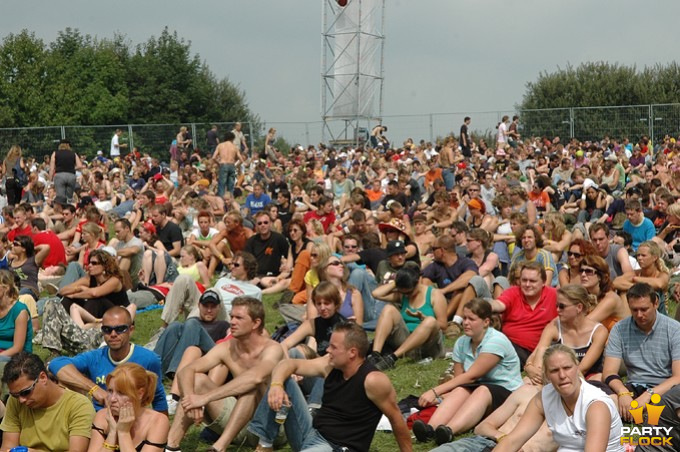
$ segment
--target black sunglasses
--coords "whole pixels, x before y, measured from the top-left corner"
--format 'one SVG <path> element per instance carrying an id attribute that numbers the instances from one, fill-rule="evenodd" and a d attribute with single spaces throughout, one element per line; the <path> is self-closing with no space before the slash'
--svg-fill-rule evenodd
<path id="1" fill-rule="evenodd" d="M 576 252 L 572 252 L 570 251 L 566 254 L 570 257 L 574 257 L 579 258 L 583 256 L 583 254 Z"/>
<path id="2" fill-rule="evenodd" d="M 270 223 L 268 222 L 257 222 L 257 225 L 267 225 Z"/>
<path id="3" fill-rule="evenodd" d="M 558 310 L 563 310 L 573 305 L 561 303 L 558 303 L 556 307 L 557 307 Z"/>
<path id="4" fill-rule="evenodd" d="M 595 275 L 597 272 L 598 271 L 592 268 L 587 268 L 583 267 L 579 269 L 580 273 L 584 273 L 589 276 Z"/>
<path id="5" fill-rule="evenodd" d="M 241 265 L 241 264 L 237 262 L 233 262 L 232 261 L 231 266 L 237 268 L 235 267 L 240 267 Z"/>
<path id="6" fill-rule="evenodd" d="M 39 379 L 39 375 L 30 387 L 26 388 L 15 393 L 10 392 L 9 394 L 14 398 L 27 397 L 32 393 Z"/>
<path id="7" fill-rule="evenodd" d="M 130 326 L 131 325 L 122 325 L 112 326 L 102 325 L 101 328 L 102 332 L 106 335 L 110 335 L 114 330 L 117 334 L 121 334 L 125 333 L 129 330 Z"/>
<path id="8" fill-rule="evenodd" d="M 327 264 L 327 266 L 343 266 L 344 264 L 340 261 L 335 261 Z"/>
<path id="9" fill-rule="evenodd" d="M 101 263 L 101 262 L 93 260 L 90 260 L 89 263 L 89 265 L 100 265 Z"/>

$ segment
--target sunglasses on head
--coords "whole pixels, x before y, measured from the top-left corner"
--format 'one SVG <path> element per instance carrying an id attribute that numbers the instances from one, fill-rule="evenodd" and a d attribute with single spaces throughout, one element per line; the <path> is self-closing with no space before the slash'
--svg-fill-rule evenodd
<path id="1" fill-rule="evenodd" d="M 26 397 L 30 395 L 33 391 L 39 379 L 39 375 L 30 387 L 26 388 L 15 393 L 10 392 L 9 394 L 15 398 Z"/>
<path id="2" fill-rule="evenodd" d="M 101 328 L 102 332 L 106 335 L 110 335 L 114 330 L 117 334 L 121 334 L 125 333 L 129 330 L 130 326 L 128 325 L 122 325 L 112 326 L 102 325 Z"/>

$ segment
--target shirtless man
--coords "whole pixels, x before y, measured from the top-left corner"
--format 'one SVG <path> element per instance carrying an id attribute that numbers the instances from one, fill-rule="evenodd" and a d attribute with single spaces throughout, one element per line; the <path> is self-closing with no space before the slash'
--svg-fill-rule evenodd
<path id="1" fill-rule="evenodd" d="M 218 190 L 218 196 L 221 197 L 224 195 L 225 189 L 233 194 L 234 185 L 236 177 L 236 171 L 235 164 L 237 160 L 246 162 L 240 151 L 233 143 L 235 137 L 234 133 L 230 131 L 224 135 L 224 141 L 218 145 L 212 157 L 215 160 L 219 163 Z"/>
<path id="2" fill-rule="evenodd" d="M 421 266 L 425 268 L 425 262 L 430 263 L 432 258 L 424 259 L 424 258 L 435 242 L 436 237 L 428 226 L 426 217 L 420 213 L 413 216 L 414 231 L 415 229 L 414 240 L 421 254 Z"/>
<path id="3" fill-rule="evenodd" d="M 472 450 L 490 450 L 495 447 L 499 439 L 504 436 L 515 428 L 533 396 L 540 391 L 541 386 L 524 385 L 512 393 L 505 402 L 474 429 L 475 436 L 465 438 L 449 443 L 443 444 L 431 452 L 462 452 Z M 559 446 L 552 440 L 552 435 L 545 422 L 538 431 L 521 449 L 525 452 L 555 452 Z"/>
<path id="4" fill-rule="evenodd" d="M 205 418 L 209 419 L 208 427 L 221 435 L 211 450 L 224 451 L 248 423 L 268 386 L 272 370 L 284 357 L 280 344 L 262 335 L 265 319 L 264 308 L 261 302 L 252 297 L 242 296 L 232 300 L 231 322 L 231 331 L 233 339 L 217 345 L 201 358 L 178 372 L 178 381 L 182 398 L 169 433 L 166 451 L 180 450 L 180 443 L 191 424 L 198 424 Z M 210 369 L 223 364 L 234 378 L 220 387 L 207 377 Z"/>

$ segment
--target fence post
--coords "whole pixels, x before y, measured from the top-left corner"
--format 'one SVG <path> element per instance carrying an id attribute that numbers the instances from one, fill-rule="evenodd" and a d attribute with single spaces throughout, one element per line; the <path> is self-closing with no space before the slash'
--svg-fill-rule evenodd
<path id="1" fill-rule="evenodd" d="M 570 122 L 570 139 L 572 139 L 575 137 L 574 126 L 574 110 L 573 108 L 569 108 Z"/>
<path id="2" fill-rule="evenodd" d="M 193 142 L 192 143 L 193 146 L 196 146 L 197 139 L 196 130 L 196 125 L 195 123 L 191 123 L 191 130 Z"/>
<path id="3" fill-rule="evenodd" d="M 429 117 L 429 122 L 430 140 L 432 142 L 434 142 L 433 129 L 433 114 L 430 114 Z"/>
<path id="4" fill-rule="evenodd" d="M 60 127 L 61 131 L 61 140 L 66 139 L 65 128 L 65 126 L 62 126 Z"/>
<path id="5" fill-rule="evenodd" d="M 249 138 L 250 144 L 249 148 L 251 156 L 253 151 L 254 140 L 253 135 L 254 137 L 254 132 L 252 128 L 252 122 L 248 122 Z"/>
<path id="6" fill-rule="evenodd" d="M 128 153 L 130 153 L 134 147 L 134 142 L 132 125 L 128 125 Z"/>
<path id="7" fill-rule="evenodd" d="M 648 105 L 648 119 L 649 117 L 648 126 L 649 134 L 651 145 L 652 153 L 653 155 L 654 143 L 654 122 L 653 107 L 650 103 L 650 105 Z"/>

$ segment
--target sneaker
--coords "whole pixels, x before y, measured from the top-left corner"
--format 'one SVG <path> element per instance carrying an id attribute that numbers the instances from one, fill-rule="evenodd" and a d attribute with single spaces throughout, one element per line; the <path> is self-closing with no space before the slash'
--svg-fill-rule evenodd
<path id="1" fill-rule="evenodd" d="M 374 365 L 378 370 L 383 371 L 395 368 L 396 360 L 393 354 L 385 355 L 381 354 L 379 359 Z"/>
<path id="2" fill-rule="evenodd" d="M 443 425 L 439 425 L 434 431 L 434 436 L 435 442 L 438 446 L 444 444 L 452 442 L 454 438 L 454 435 L 450 427 Z"/>
<path id="3" fill-rule="evenodd" d="M 376 367 L 378 361 L 380 360 L 382 356 L 380 352 L 374 351 L 373 351 L 367 356 L 366 360 L 371 364 Z"/>
<path id="4" fill-rule="evenodd" d="M 160 327 L 158 331 L 151 337 L 149 341 L 144 347 L 149 350 L 154 351 L 154 350 L 159 339 L 165 330 L 165 327 Z"/>
<path id="5" fill-rule="evenodd" d="M 295 295 L 295 294 L 292 290 L 286 289 L 282 294 L 280 298 L 278 303 L 281 305 L 282 304 L 287 304 L 291 303 Z"/>
<path id="6" fill-rule="evenodd" d="M 455 322 L 451 321 L 452 322 L 449 322 L 445 332 L 445 336 L 449 339 L 456 339 L 463 334 L 463 330 L 461 325 Z"/>
<path id="7" fill-rule="evenodd" d="M 58 293 L 59 289 L 60 288 L 56 285 L 52 283 L 48 283 L 44 285 L 44 288 L 50 296 L 54 296 Z"/>
<path id="8" fill-rule="evenodd" d="M 35 335 L 32 341 L 33 344 L 36 345 L 42 345 L 43 335 L 42 329 L 35 334 Z"/>
<path id="9" fill-rule="evenodd" d="M 435 432 L 432 426 L 419 419 L 414 422 L 412 426 L 412 430 L 416 438 L 420 442 L 428 442 L 435 438 Z"/>
<path id="10" fill-rule="evenodd" d="M 166 400 L 168 407 L 168 413 L 170 416 L 175 415 L 177 409 L 178 403 L 179 402 L 171 397 L 173 396 L 169 394 L 166 396 Z"/>

